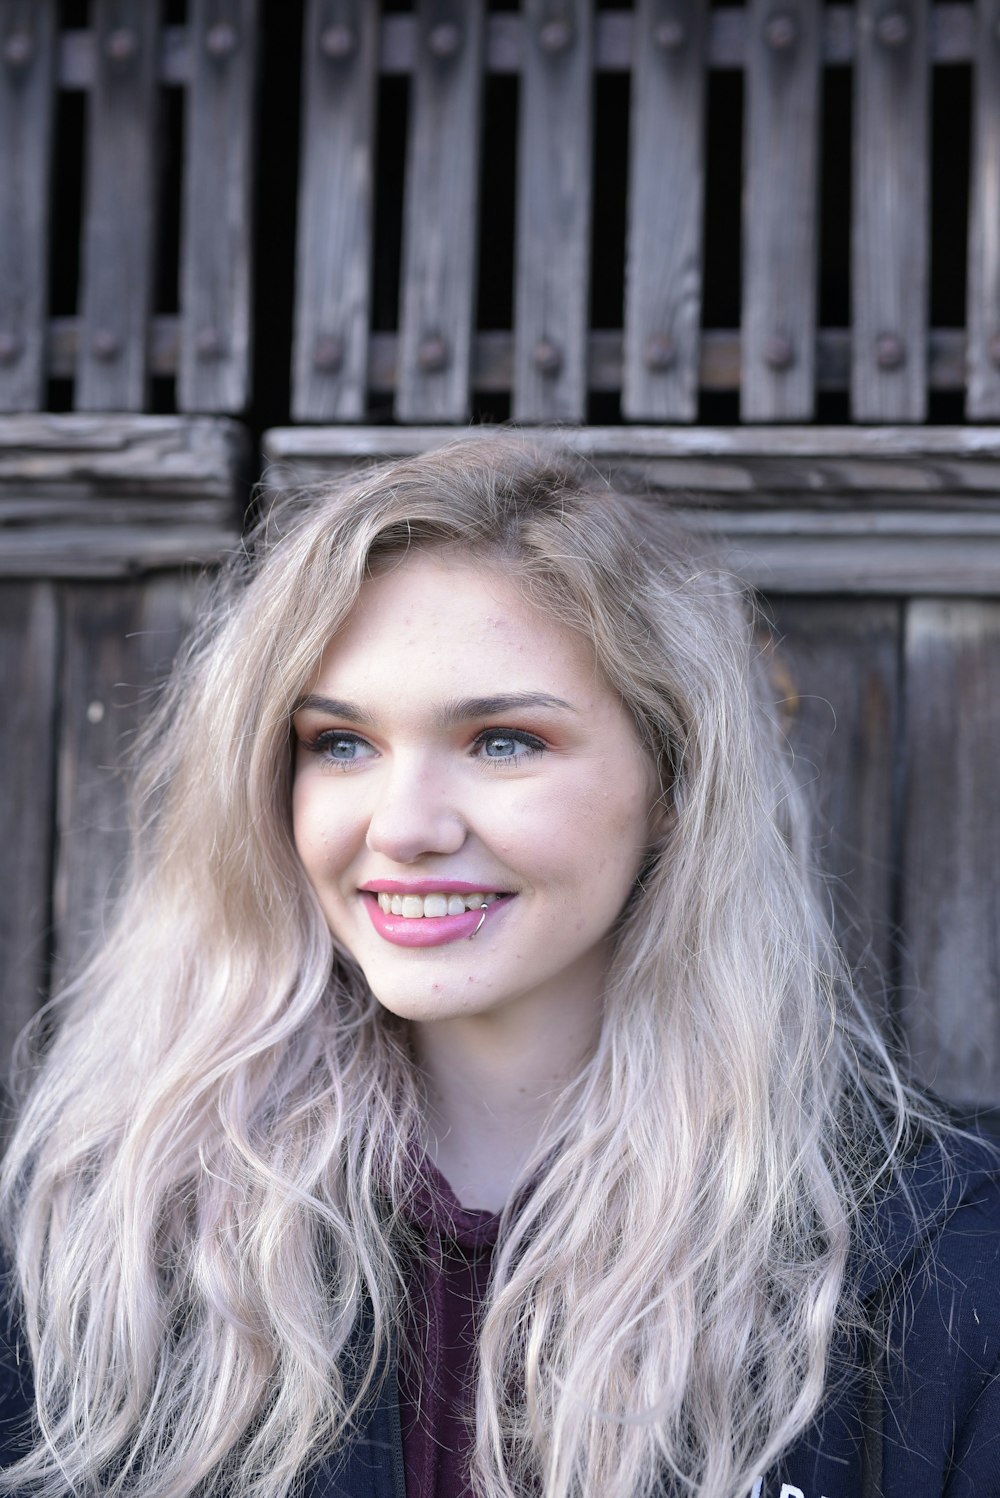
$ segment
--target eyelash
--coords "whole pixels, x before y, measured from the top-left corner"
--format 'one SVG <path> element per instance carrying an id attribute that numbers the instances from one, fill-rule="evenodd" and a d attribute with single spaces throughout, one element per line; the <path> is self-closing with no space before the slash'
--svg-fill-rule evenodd
<path id="1" fill-rule="evenodd" d="M 536 757 L 545 751 L 546 746 L 542 740 L 522 730 L 492 728 L 481 731 L 472 742 L 472 749 L 482 749 L 490 740 L 503 739 L 522 746 L 526 752 L 509 756 L 496 757 L 482 756 L 483 762 L 495 769 Z M 368 745 L 368 741 L 358 734 L 345 730 L 323 730 L 313 738 L 302 743 L 305 749 L 324 758 L 330 767 L 340 770 L 347 770 L 358 761 L 354 758 L 341 760 L 334 758 L 330 752 L 335 743 L 348 743 L 359 745 Z"/>

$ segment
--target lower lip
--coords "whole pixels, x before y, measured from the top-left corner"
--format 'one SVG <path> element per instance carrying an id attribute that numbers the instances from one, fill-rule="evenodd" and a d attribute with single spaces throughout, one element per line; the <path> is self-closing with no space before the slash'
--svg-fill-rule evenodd
<path id="1" fill-rule="evenodd" d="M 467 938 L 476 933 L 484 914 L 480 907 L 457 916 L 409 918 L 387 914 L 379 904 L 377 894 L 362 891 L 364 903 L 373 925 L 380 936 L 393 944 L 413 948 L 439 946 Z M 492 902 L 486 909 L 484 927 L 488 926 L 497 913 L 511 901 L 509 897 Z"/>

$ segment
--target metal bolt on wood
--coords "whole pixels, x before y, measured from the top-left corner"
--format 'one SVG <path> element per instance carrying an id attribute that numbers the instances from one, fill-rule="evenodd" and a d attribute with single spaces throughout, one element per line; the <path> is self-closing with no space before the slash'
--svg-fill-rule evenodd
<path id="1" fill-rule="evenodd" d="M 766 43 L 774 50 L 786 50 L 794 45 L 798 38 L 799 29 L 796 17 L 788 12 L 779 10 L 771 13 L 766 20 L 764 27 L 764 35 Z"/>
<path id="2" fill-rule="evenodd" d="M 907 16 L 900 10 L 886 12 L 876 23 L 876 36 L 882 44 L 891 47 L 901 46 L 909 40 L 911 28 Z"/>
<path id="3" fill-rule="evenodd" d="M 14 364 L 19 358 L 22 352 L 22 342 L 16 334 L 9 331 L 2 331 L 0 335 L 0 365 L 7 366 Z"/>
<path id="4" fill-rule="evenodd" d="M 92 343 L 92 350 L 95 357 L 103 362 L 110 362 L 116 359 L 121 351 L 121 342 L 118 336 L 112 330 L 102 329 L 95 333 Z"/>
<path id="5" fill-rule="evenodd" d="M 235 52 L 238 41 L 237 31 L 234 25 L 227 21 L 219 21 L 211 26 L 206 33 L 205 40 L 206 49 L 211 56 L 221 60 L 229 57 Z"/>
<path id="6" fill-rule="evenodd" d="M 332 374 L 338 372 L 342 367 L 345 355 L 344 340 L 337 334 L 323 334 L 316 338 L 313 353 L 313 363 L 318 372 Z"/>
<path id="7" fill-rule="evenodd" d="M 125 64 L 134 58 L 138 50 L 138 38 L 135 32 L 129 28 L 120 27 L 111 31 L 106 38 L 104 49 L 107 57 L 113 62 L 119 64 Z"/>
<path id="8" fill-rule="evenodd" d="M 13 69 L 21 69 L 27 66 L 33 57 L 35 48 L 34 39 L 30 33 L 25 31 L 14 31 L 6 38 L 3 49 L 4 61 Z"/>
<path id="9" fill-rule="evenodd" d="M 428 47 L 432 55 L 441 60 L 447 60 L 456 56 L 461 48 L 462 37 L 460 28 L 455 22 L 440 22 L 430 28 L 427 39 Z"/>
<path id="10" fill-rule="evenodd" d="M 534 353 L 534 362 L 537 369 L 542 375 L 549 377 L 555 376 L 562 367 L 562 354 L 560 349 L 552 340 L 542 339 L 536 345 Z"/>
<path id="11" fill-rule="evenodd" d="M 573 30 L 571 22 L 565 18 L 555 18 L 543 23 L 539 29 L 538 36 L 539 43 L 542 49 L 551 54 L 556 54 L 566 51 L 571 45 L 573 38 Z"/>
<path id="12" fill-rule="evenodd" d="M 650 336 L 645 346 L 645 365 L 652 372 L 663 372 L 668 370 L 675 364 L 677 353 L 674 339 L 669 334 L 657 333 Z"/>
<path id="13" fill-rule="evenodd" d="M 659 22 L 653 27 L 652 37 L 654 44 L 663 51 L 675 51 L 681 48 L 687 39 L 687 31 L 683 22 L 678 19 L 667 19 Z"/>
<path id="14" fill-rule="evenodd" d="M 320 49 L 327 58 L 337 61 L 345 60 L 354 54 L 357 42 L 354 30 L 345 23 L 333 23 L 323 29 L 319 41 Z"/>
<path id="15" fill-rule="evenodd" d="M 879 368 L 885 371 L 892 371 L 902 367 L 906 359 L 906 351 L 904 342 L 898 335 L 888 333 L 880 335 L 876 340 L 875 347 L 876 362 Z"/>
<path id="16" fill-rule="evenodd" d="M 439 334 L 432 334 L 422 338 L 418 352 L 418 360 L 421 370 L 427 373 L 439 372 L 445 368 L 449 359 L 449 351 L 445 338 Z"/>
<path id="17" fill-rule="evenodd" d="M 198 331 L 195 338 L 195 345 L 197 354 L 200 359 L 206 362 L 220 357 L 223 352 L 223 341 L 218 329 L 213 326 L 205 326 Z"/>
<path id="18" fill-rule="evenodd" d="M 776 333 L 767 338 L 764 343 L 762 353 L 764 362 L 770 369 L 781 372 L 788 369 L 795 363 L 795 349 L 792 341 L 786 334 Z"/>

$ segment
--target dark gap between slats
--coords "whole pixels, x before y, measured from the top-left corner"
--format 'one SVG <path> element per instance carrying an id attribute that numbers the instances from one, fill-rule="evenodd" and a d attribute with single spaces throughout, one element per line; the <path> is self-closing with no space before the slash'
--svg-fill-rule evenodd
<path id="1" fill-rule="evenodd" d="M 50 317 L 73 316 L 78 312 L 80 288 L 84 166 L 89 115 L 86 95 L 82 91 L 56 89 L 54 102 L 53 155 L 51 178 L 48 283 L 48 308 Z M 69 378 L 48 378 L 46 393 L 46 408 L 54 412 L 67 412 L 73 410 L 74 382 Z M 64 1 L 59 10 L 60 29 L 78 29 L 89 24 L 87 0 Z"/>
<path id="2" fill-rule="evenodd" d="M 964 327 L 966 316 L 969 192 L 971 141 L 971 69 L 968 65 L 940 66 L 932 70 L 931 104 L 930 263 L 930 323 L 932 327 Z"/>
<path id="3" fill-rule="evenodd" d="M 851 153 L 849 148 L 853 127 L 852 92 L 852 70 L 844 66 L 823 69 L 820 149 L 818 318 L 820 328 L 847 328 L 850 324 L 851 176 Z"/>
<path id="4" fill-rule="evenodd" d="M 410 81 L 406 76 L 381 76 L 378 81 L 376 108 L 376 131 L 372 293 L 372 331 L 393 331 L 398 328 L 400 295 L 401 249 L 407 125 L 409 113 Z"/>
<path id="5" fill-rule="evenodd" d="M 157 195 L 154 279 L 154 314 L 175 314 L 179 308 L 179 265 L 185 100 L 184 91 L 177 87 L 163 87 L 160 91 L 157 149 L 158 156 L 156 190 Z"/>
<path id="6" fill-rule="evenodd" d="M 60 0 L 58 11 L 58 25 L 60 30 L 79 29 L 87 28 L 90 24 L 90 7 L 89 0 Z"/>
<path id="7" fill-rule="evenodd" d="M 710 70 L 707 77 L 706 96 L 706 166 L 704 204 L 704 249 L 702 327 L 735 329 L 740 325 L 743 74 L 737 70 Z"/>
<path id="8" fill-rule="evenodd" d="M 515 241 L 514 230 L 516 187 L 516 145 L 519 81 L 514 75 L 486 75 L 484 81 L 483 110 L 481 141 L 478 243 L 479 247 L 476 322 L 478 330 L 510 330 L 513 325 L 513 294 Z"/>
<path id="9" fill-rule="evenodd" d="M 627 199 L 629 127 L 630 74 L 599 73 L 595 76 L 592 181 L 591 266 L 589 304 L 589 326 L 594 329 L 621 329 L 624 321 L 624 272 Z"/>

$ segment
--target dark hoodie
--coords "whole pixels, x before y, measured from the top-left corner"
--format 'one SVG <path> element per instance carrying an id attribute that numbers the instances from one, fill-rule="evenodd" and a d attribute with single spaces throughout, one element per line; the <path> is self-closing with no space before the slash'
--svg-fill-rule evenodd
<path id="1" fill-rule="evenodd" d="M 907 1172 L 907 1184 L 918 1208 L 919 1230 L 901 1190 L 885 1200 L 853 1273 L 863 1304 L 887 1326 L 889 1354 L 880 1354 L 876 1337 L 834 1351 L 828 1399 L 815 1423 L 751 1489 L 752 1498 L 1000 1498 L 1000 1181 L 995 1152 L 973 1142 L 960 1142 L 952 1150 L 950 1171 L 936 1145 L 923 1149 Z M 427 1310 L 426 1340 L 411 1368 L 390 1366 L 355 1440 L 316 1470 L 306 1486 L 307 1498 L 464 1498 L 474 1320 L 486 1283 L 497 1218 L 461 1209 L 437 1173 L 429 1173 L 412 1209 L 415 1224 L 428 1238 L 428 1252 L 414 1271 L 415 1304 Z M 18 1366 L 16 1336 L 10 1335 L 0 1365 L 0 1466 L 14 1460 L 23 1449 L 17 1440 L 32 1399 L 24 1355 Z"/>

